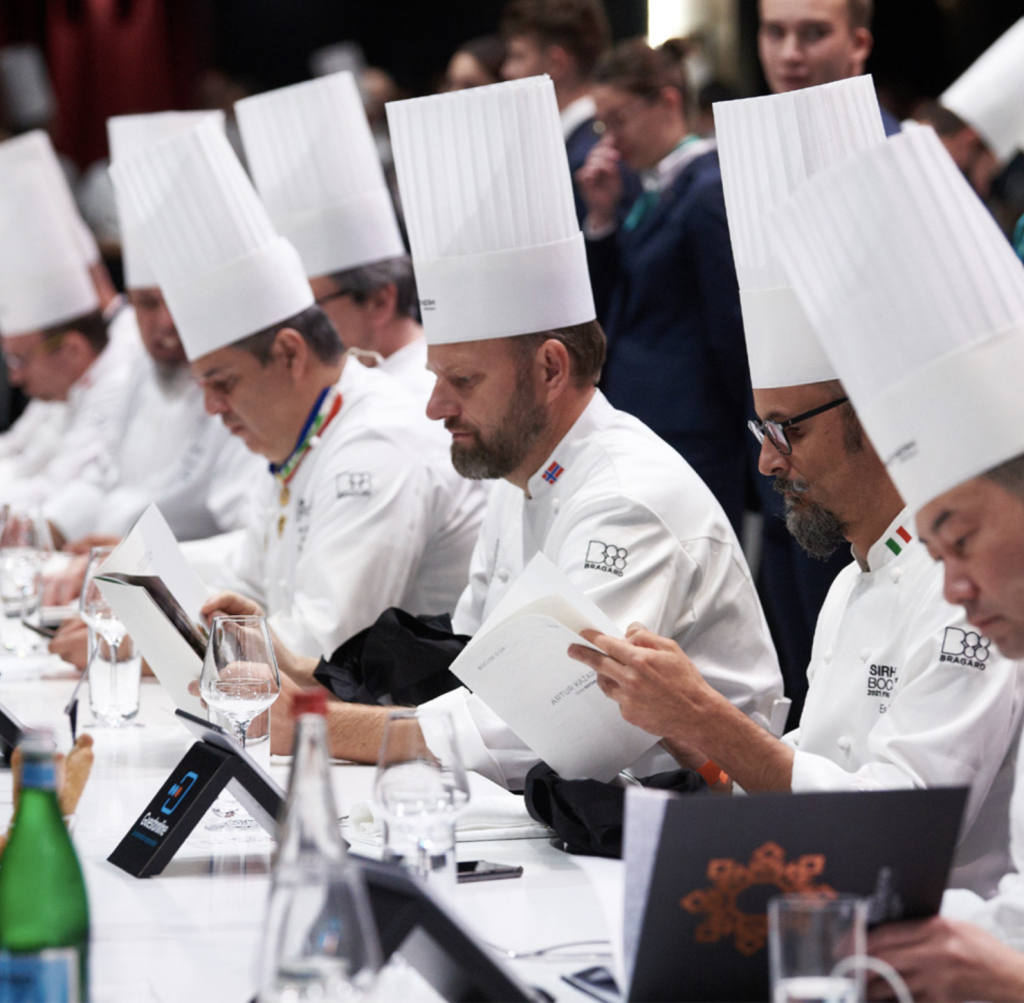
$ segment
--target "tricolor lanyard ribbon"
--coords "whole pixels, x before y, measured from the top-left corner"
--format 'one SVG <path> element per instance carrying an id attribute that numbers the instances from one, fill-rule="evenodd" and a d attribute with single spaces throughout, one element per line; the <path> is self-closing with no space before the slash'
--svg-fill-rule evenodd
<path id="1" fill-rule="evenodd" d="M 270 470 L 281 485 L 280 502 L 282 506 L 287 505 L 290 495 L 288 486 L 308 452 L 316 443 L 317 439 L 341 410 L 343 399 L 341 394 L 336 387 L 328 387 L 322 392 L 314 406 L 301 432 L 296 446 L 287 459 L 279 466 L 271 464 Z"/>

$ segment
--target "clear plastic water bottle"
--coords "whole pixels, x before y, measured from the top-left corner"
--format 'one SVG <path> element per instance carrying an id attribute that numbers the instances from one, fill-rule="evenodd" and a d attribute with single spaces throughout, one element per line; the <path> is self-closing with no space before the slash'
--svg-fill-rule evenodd
<path id="1" fill-rule="evenodd" d="M 47 732 L 33 732 L 21 742 L 23 761 L 22 787 L 11 834 L 0 865 L 0 1001 L 44 1000 L 71 1003 L 88 999 L 89 910 L 82 872 L 64 821 L 57 795 L 53 737 Z"/>
<path id="2" fill-rule="evenodd" d="M 326 691 L 321 688 L 300 693 L 293 702 L 296 727 L 293 764 L 279 841 L 279 853 L 273 874 L 262 952 L 261 1003 L 357 999 L 370 988 L 380 967 L 380 950 L 365 887 L 358 870 L 348 865 L 329 777 L 326 738 Z"/>

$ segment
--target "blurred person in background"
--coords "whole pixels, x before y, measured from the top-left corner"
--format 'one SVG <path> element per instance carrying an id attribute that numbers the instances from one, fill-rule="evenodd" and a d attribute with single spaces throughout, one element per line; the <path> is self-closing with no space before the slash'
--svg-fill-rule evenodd
<path id="1" fill-rule="evenodd" d="M 471 39 L 459 47 L 451 57 L 439 89 L 444 92 L 455 90 L 467 89 L 499 82 L 502 78 L 501 71 L 507 56 L 507 47 L 504 39 L 496 35 L 488 35 Z"/>
<path id="2" fill-rule="evenodd" d="M 503 79 L 510 80 L 547 74 L 553 82 L 566 144 L 578 219 L 582 222 L 588 210 L 575 175 L 601 137 L 592 94 L 593 73 L 598 61 L 610 44 L 610 26 L 601 0 L 512 0 L 504 9 L 500 29 L 508 44 L 508 54 L 502 70 Z M 639 192 L 635 177 L 625 170 L 623 176 L 624 203 L 628 205 Z M 599 320 L 603 320 L 603 297 L 601 288 L 595 288 Z"/>
<path id="3" fill-rule="evenodd" d="M 613 406 L 634 414 L 683 455 L 719 499 L 734 528 L 741 526 L 748 456 L 742 433 L 752 406 L 736 279 L 715 145 L 692 132 L 685 73 L 674 49 L 652 49 L 641 39 L 622 42 L 597 67 L 593 95 L 605 137 L 591 152 L 577 179 L 588 209 L 585 226 L 592 279 L 610 295 L 605 323 L 609 355 L 601 385 Z M 640 173 L 644 190 L 620 225 L 618 206 L 622 196 L 620 162 Z"/>
<path id="4" fill-rule="evenodd" d="M 871 28 L 874 0 L 760 0 L 758 47 L 763 72 L 772 93 L 781 93 L 861 75 L 874 44 Z M 887 109 L 882 108 L 883 124 L 888 135 L 899 132 L 900 123 Z"/>

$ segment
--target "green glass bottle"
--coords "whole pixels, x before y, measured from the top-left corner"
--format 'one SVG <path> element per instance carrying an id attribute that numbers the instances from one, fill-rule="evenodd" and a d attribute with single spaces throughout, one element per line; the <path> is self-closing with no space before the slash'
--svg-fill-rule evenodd
<path id="1" fill-rule="evenodd" d="M 22 788 L 9 841 L 0 863 L 0 1003 L 46 1000 L 50 1003 L 74 1003 L 88 999 L 89 914 L 84 879 L 57 800 L 53 740 L 45 733 L 31 733 L 21 744 L 24 759 Z"/>

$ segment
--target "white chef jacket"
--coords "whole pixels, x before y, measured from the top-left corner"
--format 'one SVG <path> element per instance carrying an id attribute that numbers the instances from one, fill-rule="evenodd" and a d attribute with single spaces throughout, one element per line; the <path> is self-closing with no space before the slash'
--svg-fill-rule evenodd
<path id="1" fill-rule="evenodd" d="M 425 338 L 422 337 L 405 346 L 386 358 L 379 364 L 379 368 L 386 373 L 410 393 L 418 403 L 422 402 L 424 408 L 435 386 L 436 378 L 427 368 L 427 344 Z"/>
<path id="2" fill-rule="evenodd" d="M 66 402 L 30 399 L 22 412 L 9 429 L 0 435 L 0 477 L 6 480 L 17 473 L 23 476 L 31 476 L 45 467 L 45 463 L 55 449 L 66 422 Z"/>
<path id="3" fill-rule="evenodd" d="M 782 738 L 795 749 L 792 779 L 793 792 L 832 790 L 870 790 L 965 785 L 971 788 L 950 884 L 991 894 L 1009 863 L 1009 800 L 1024 698 L 1024 678 L 1020 664 L 1004 658 L 967 624 L 964 611 L 943 599 L 943 571 L 913 534 L 911 515 L 905 509 L 867 553 L 867 571 L 854 562 L 837 575 L 819 615 L 808 673 L 809 686 L 800 727 Z M 899 533 L 900 527 L 912 538 L 909 544 Z"/>
<path id="4" fill-rule="evenodd" d="M 458 633 L 474 634 L 534 555 L 540 551 L 624 630 L 633 620 L 678 641 L 709 683 L 738 707 L 767 728 L 774 700 L 782 695 L 782 679 L 766 623 L 741 548 L 718 501 L 682 457 L 636 418 L 614 409 L 598 391 L 580 417 L 528 483 L 528 494 L 504 480 L 493 485 L 471 568 L 470 581 L 457 606 L 452 625 Z M 514 790 L 538 759 L 484 703 L 461 687 L 428 703 L 451 712 L 465 765 Z M 633 768 L 638 774 L 678 766 L 664 752 L 657 759 L 649 752 Z"/>
<path id="5" fill-rule="evenodd" d="M 243 526 L 251 492 L 263 484 L 266 464 L 205 411 L 202 392 L 186 365 L 159 368 L 147 353 L 141 353 L 133 366 L 130 391 L 117 424 L 121 432 L 110 466 L 93 465 L 46 506 L 47 515 L 70 540 L 92 532 L 123 536 L 150 502 L 156 502 L 178 540 L 202 539 Z"/>
<path id="6" fill-rule="evenodd" d="M 280 483 L 266 473 L 256 517 L 229 556 L 221 585 L 249 595 L 267 608 L 271 625 L 288 648 L 309 656 L 329 653 L 393 605 L 419 615 L 450 612 L 467 580 L 469 562 L 483 512 L 483 486 L 460 477 L 451 465 L 448 436 L 441 425 L 428 421 L 419 406 L 386 375 L 348 360 L 337 385 L 344 399 L 340 411 L 301 463 L 289 486 L 287 503 L 282 506 Z"/>
<path id="7" fill-rule="evenodd" d="M 116 420 L 123 408 L 128 389 L 133 351 L 126 350 L 123 340 L 111 338 L 110 342 L 69 390 L 66 403 L 59 413 L 64 417 L 57 435 L 45 435 L 34 440 L 2 470 L 3 479 L 0 483 L 0 501 L 23 504 L 46 501 L 55 497 L 91 467 L 109 472 L 113 452 L 121 431 Z"/>
<path id="8" fill-rule="evenodd" d="M 1024 952 L 1024 757 L 1017 757 L 1016 773 L 1010 805 L 1010 845 L 1011 867 L 999 883 L 997 893 L 987 900 L 972 891 L 958 888 L 948 889 L 944 896 L 941 911 L 943 915 L 976 923 L 1016 950 Z"/>

